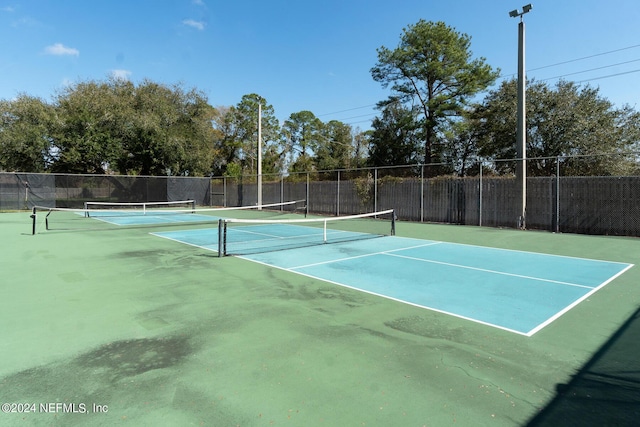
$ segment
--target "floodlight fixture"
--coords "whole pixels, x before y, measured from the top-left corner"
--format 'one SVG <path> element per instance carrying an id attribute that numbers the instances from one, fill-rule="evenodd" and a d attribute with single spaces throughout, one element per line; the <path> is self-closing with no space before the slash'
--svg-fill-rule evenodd
<path id="1" fill-rule="evenodd" d="M 524 6 L 523 7 L 521 12 L 518 8 L 509 12 L 509 16 L 512 17 L 521 17 L 522 20 L 522 15 L 523 15 L 529 12 L 532 8 L 532 4 L 528 4 Z"/>

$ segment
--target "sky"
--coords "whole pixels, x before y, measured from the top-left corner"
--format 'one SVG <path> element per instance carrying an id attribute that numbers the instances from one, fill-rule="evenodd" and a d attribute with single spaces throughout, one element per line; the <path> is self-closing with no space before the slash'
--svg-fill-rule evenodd
<path id="1" fill-rule="evenodd" d="M 0 100 L 10 100 L 23 93 L 51 103 L 65 86 L 88 80 L 106 81 L 112 75 L 139 83 L 146 79 L 168 85 L 181 84 L 186 90 L 199 89 L 214 107 L 237 105 L 245 94 L 258 94 L 274 107 L 276 117 L 283 122 L 291 114 L 308 109 L 323 121 L 338 120 L 366 130 L 377 113 L 374 105 L 390 96 L 391 92 L 373 79 L 369 70 L 377 64 L 377 49 L 383 46 L 393 50 L 398 45 L 404 28 L 421 20 L 441 22 L 471 37 L 471 50 L 474 58 L 484 57 L 489 65 L 502 72 L 494 88 L 503 80 L 517 76 L 518 18 L 511 18 L 508 12 L 527 4 L 527 0 L 233 0 L 0 0 Z M 561 78 L 600 89 L 598 93 L 618 107 L 629 106 L 640 110 L 640 2 L 636 0 L 537 0 L 525 16 L 527 77 L 553 85 Z"/>

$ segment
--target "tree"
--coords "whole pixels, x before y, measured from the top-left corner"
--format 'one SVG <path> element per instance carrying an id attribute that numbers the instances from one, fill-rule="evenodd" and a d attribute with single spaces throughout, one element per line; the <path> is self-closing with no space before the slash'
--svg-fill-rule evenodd
<path id="1" fill-rule="evenodd" d="M 478 151 L 478 129 L 477 122 L 471 115 L 467 115 L 464 121 L 455 121 L 451 122 L 449 127 L 444 131 L 444 147 L 443 163 L 449 167 L 452 171 L 462 177 L 470 174 L 474 175 L 479 172 Z"/>
<path id="2" fill-rule="evenodd" d="M 238 130 L 238 137 L 241 142 L 242 159 L 244 164 L 244 169 L 252 173 L 257 172 L 258 120 L 259 105 L 261 110 L 261 130 L 263 162 L 263 174 L 280 172 L 282 161 L 278 159 L 284 154 L 278 154 L 278 147 L 280 140 L 280 127 L 273 106 L 267 103 L 266 99 L 256 94 L 244 95 L 235 110 Z M 270 155 L 265 156 L 266 152 Z"/>
<path id="3" fill-rule="evenodd" d="M 418 156 L 420 141 L 415 116 L 415 111 L 405 108 L 401 103 L 391 102 L 382 108 L 382 117 L 376 117 L 371 124 L 373 129 L 370 135 L 370 147 L 369 160 L 370 166 L 386 166 L 416 164 L 422 160 Z"/>
<path id="4" fill-rule="evenodd" d="M 128 130 L 123 140 L 123 149 L 117 163 L 120 172 L 144 175 L 209 175 L 212 163 L 212 155 L 213 129 L 211 123 L 215 110 L 209 105 L 205 95 L 194 89 L 186 90 L 180 85 L 169 86 L 145 80 L 126 97 L 132 107 L 130 119 L 124 123 Z"/>
<path id="5" fill-rule="evenodd" d="M 244 173 L 256 173 L 257 163 L 258 112 L 259 105 L 262 111 L 261 126 L 262 124 L 263 174 L 273 174 L 282 172 L 284 151 L 280 144 L 280 127 L 273 106 L 267 103 L 266 99 L 256 94 L 249 94 L 243 96 L 241 101 L 235 106 L 218 108 L 213 120 L 217 135 L 215 139 L 216 155 L 216 163 L 214 167 L 214 173 L 227 174 L 227 165 L 231 165 L 233 176 Z"/>
<path id="6" fill-rule="evenodd" d="M 359 127 L 354 131 L 353 140 L 354 149 L 353 160 L 353 167 L 357 168 L 361 168 L 366 166 L 368 160 L 368 156 L 370 148 L 370 144 L 371 136 L 372 131 L 362 131 Z"/>
<path id="7" fill-rule="evenodd" d="M 377 49 L 378 63 L 371 70 L 372 78 L 386 87 L 390 86 L 399 102 L 417 105 L 420 116 L 416 117 L 422 130 L 424 144 L 423 157 L 425 163 L 431 163 L 435 160 L 433 147 L 437 140 L 440 127 L 448 117 L 459 116 L 472 98 L 492 84 L 499 75 L 499 70 L 495 71 L 485 63 L 485 58 L 472 59 L 470 48 L 471 39 L 468 35 L 459 33 L 442 22 L 428 22 L 421 20 L 416 24 L 404 29 L 398 47 L 392 51 L 384 46 Z"/>
<path id="8" fill-rule="evenodd" d="M 321 144 L 324 138 L 323 131 L 323 123 L 311 111 L 301 111 L 290 115 L 289 119 L 284 122 L 283 127 L 283 136 L 289 157 L 290 164 L 289 171 L 294 172 L 301 172 L 314 170 L 315 166 L 313 159 L 314 152 Z"/>
<path id="9" fill-rule="evenodd" d="M 194 89 L 186 90 L 180 85 L 168 86 L 145 80 L 138 86 L 124 79 L 112 78 L 105 82 L 89 81 L 70 86 L 58 95 L 56 108 L 59 120 L 54 139 L 56 158 L 53 169 L 58 172 L 91 173 L 119 172 L 125 174 L 160 175 L 209 175 L 212 161 L 213 129 L 211 123 L 214 111 L 203 94 Z"/>
<path id="10" fill-rule="evenodd" d="M 319 142 L 315 155 L 315 162 L 318 170 L 322 170 L 345 169 L 350 167 L 354 149 L 353 144 L 352 130 L 351 126 L 336 120 L 333 120 L 323 125 L 322 130 L 323 137 Z"/>
<path id="11" fill-rule="evenodd" d="M 56 98 L 56 109 L 59 120 L 54 132 L 54 144 L 56 158 L 52 169 L 56 172 L 79 173 L 105 173 L 111 165 L 115 164 L 122 155 L 123 143 L 121 132 L 126 132 L 129 128 L 127 121 L 130 111 L 126 100 L 116 94 L 109 83 L 88 81 L 66 87 Z"/>
<path id="12" fill-rule="evenodd" d="M 52 106 L 45 103 L 41 99 L 22 94 L 13 101 L 0 101 L 0 169 L 16 171 L 45 172 L 50 166 L 53 159 L 51 130 L 55 121 L 55 112 Z"/>
<path id="13" fill-rule="evenodd" d="M 640 115 L 628 106 L 616 110 L 608 100 L 601 97 L 598 90 L 589 86 L 581 87 L 572 82 L 560 81 L 553 88 L 544 82 L 531 81 L 527 89 L 527 144 L 528 170 L 530 175 L 554 175 L 558 156 L 567 174 L 592 174 L 605 175 L 626 173 L 636 162 L 634 156 L 621 154 L 636 150 L 640 139 Z M 481 156 L 497 158 L 515 158 L 517 87 L 513 79 L 502 83 L 500 87 L 490 93 L 477 111 L 478 117 L 479 152 Z M 513 172 L 514 164 L 501 162 L 496 167 L 502 172 Z M 615 157 L 601 155 L 618 153 Z M 575 156 L 592 156 L 587 158 Z"/>
<path id="14" fill-rule="evenodd" d="M 212 119 L 214 129 L 212 171 L 213 175 L 229 175 L 238 176 L 242 175 L 242 168 L 240 164 L 240 151 L 242 143 L 238 135 L 239 130 L 235 118 L 236 118 L 235 107 L 219 107 L 215 109 Z"/>

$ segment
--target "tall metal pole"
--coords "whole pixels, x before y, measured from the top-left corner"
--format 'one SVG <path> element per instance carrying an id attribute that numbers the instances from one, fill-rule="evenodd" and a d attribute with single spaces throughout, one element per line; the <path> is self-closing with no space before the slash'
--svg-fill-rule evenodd
<path id="1" fill-rule="evenodd" d="M 526 86 L 525 63 L 525 25 L 521 15 L 521 20 L 518 26 L 518 71 L 517 94 L 518 98 L 517 111 L 517 153 L 518 163 L 516 175 L 519 189 L 521 195 L 520 208 L 519 227 L 524 229 L 526 226 L 526 200 L 527 196 L 526 149 Z"/>
<path id="2" fill-rule="evenodd" d="M 520 17 L 520 22 L 518 28 L 518 70 L 517 93 L 518 98 L 517 103 L 517 132 L 516 149 L 517 155 L 516 176 L 516 180 L 518 188 L 520 209 L 518 220 L 518 226 L 523 229 L 526 228 L 526 200 L 527 196 L 526 149 L 526 87 L 525 64 L 525 25 L 523 19 L 523 15 L 529 12 L 532 8 L 531 4 L 524 5 L 521 11 L 517 9 L 509 12 L 509 17 Z"/>
<path id="3" fill-rule="evenodd" d="M 259 102 L 258 109 L 258 117 L 257 156 L 257 198 L 258 210 L 262 210 L 262 140 L 261 109 L 261 105 Z"/>

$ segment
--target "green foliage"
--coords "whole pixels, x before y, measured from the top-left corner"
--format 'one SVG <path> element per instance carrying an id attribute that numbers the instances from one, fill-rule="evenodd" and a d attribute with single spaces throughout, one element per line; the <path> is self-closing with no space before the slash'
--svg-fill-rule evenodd
<path id="1" fill-rule="evenodd" d="M 55 107 L 59 118 L 57 125 L 53 130 L 53 145 L 55 146 L 56 160 L 52 166 L 53 172 L 90 173 L 104 173 L 109 169 L 110 165 L 116 162 L 121 155 L 123 143 L 121 129 L 126 129 L 126 124 L 122 122 L 130 117 L 124 100 L 113 93 L 113 87 L 108 83 L 89 81 L 70 86 L 58 95 Z"/>
<path id="2" fill-rule="evenodd" d="M 528 174 L 533 175 L 550 175 L 555 173 L 557 156 L 565 173 L 584 175 L 604 175 L 629 173 L 636 163 L 636 159 L 627 155 L 612 157 L 602 156 L 594 157 L 588 162 L 584 159 L 569 157 L 629 152 L 637 149 L 640 138 L 640 115 L 629 107 L 617 109 L 607 100 L 600 96 L 598 90 L 589 86 L 581 87 L 572 82 L 560 81 L 552 88 L 546 83 L 533 81 L 527 85 L 527 157 L 535 159 L 528 161 Z M 477 111 L 478 122 L 474 126 L 478 136 L 480 155 L 491 158 L 515 158 L 516 118 L 517 105 L 516 80 L 504 81 L 499 88 L 491 92 Z M 514 163 L 498 163 L 495 168 L 504 173 L 513 172 Z"/>
<path id="3" fill-rule="evenodd" d="M 289 171 L 292 173 L 307 172 L 316 170 L 313 159 L 310 155 L 304 153 L 297 156 L 295 160 L 289 165 Z"/>
<path id="4" fill-rule="evenodd" d="M 247 174 L 255 174 L 257 169 L 258 125 L 258 107 L 262 109 L 261 126 L 263 165 L 263 174 L 282 172 L 284 161 L 284 151 L 281 146 L 280 127 L 273 106 L 269 105 L 265 99 L 256 94 L 249 94 L 243 96 L 241 101 L 236 106 L 219 108 L 213 119 L 213 123 L 216 133 L 214 140 L 214 145 L 217 156 L 213 168 L 214 174 L 224 171 L 225 165 L 236 161 L 240 166 L 243 172 Z"/>
<path id="5" fill-rule="evenodd" d="M 213 135 L 211 125 L 213 111 L 202 94 L 193 89 L 187 91 L 178 85 L 170 87 L 146 80 L 136 87 L 133 83 L 120 79 L 111 79 L 106 82 L 83 82 L 68 87 L 58 95 L 56 105 L 59 123 L 54 132 L 54 144 L 57 157 L 52 170 L 59 172 L 86 173 L 101 173 L 112 172 L 141 175 L 208 175 L 210 170 L 212 153 L 210 143 Z"/>
<path id="6" fill-rule="evenodd" d="M 471 37 L 456 31 L 442 22 L 428 22 L 421 19 L 417 24 L 411 25 L 404 29 L 398 47 L 393 51 L 383 46 L 378 49 L 378 63 L 371 70 L 372 78 L 386 87 L 390 86 L 398 101 L 418 106 L 419 116 L 416 121 L 422 129 L 424 144 L 424 160 L 427 164 L 435 160 L 433 148 L 436 143 L 441 126 L 448 117 L 461 115 L 471 98 L 492 84 L 499 75 L 499 70 L 494 71 L 482 58 L 472 59 L 472 53 L 470 49 Z"/>
<path id="7" fill-rule="evenodd" d="M 50 130 L 56 121 L 54 109 L 39 99 L 22 94 L 12 101 L 0 101 L 0 170 L 42 172 L 48 169 L 52 161 L 52 139 Z"/>
<path id="8" fill-rule="evenodd" d="M 318 170 L 326 170 L 343 169 L 351 167 L 354 151 L 352 132 L 351 126 L 336 120 L 332 120 L 322 126 L 322 133 L 323 137 L 320 141 L 315 151 L 315 162 Z"/>
<path id="9" fill-rule="evenodd" d="M 370 147 L 369 166 L 382 166 L 403 165 L 422 162 L 422 158 L 418 155 L 420 142 L 419 131 L 415 111 L 404 107 L 398 102 L 391 102 L 382 108 L 382 117 L 374 119 L 372 124 L 373 130 L 370 137 Z"/>
<path id="10" fill-rule="evenodd" d="M 475 175 L 479 173 L 479 163 L 477 158 L 478 152 L 478 145 L 479 121 L 471 114 L 465 114 L 464 120 L 450 122 L 448 126 L 443 133 L 443 153 L 442 160 L 444 165 L 440 167 L 442 173 L 455 173 L 460 176 Z"/>
<path id="11" fill-rule="evenodd" d="M 239 163 L 233 162 L 231 162 L 226 165 L 226 169 L 224 175 L 228 177 L 239 178 L 242 176 L 242 167 Z"/>
<path id="12" fill-rule="evenodd" d="M 373 175 L 369 171 L 365 177 L 356 178 L 351 181 L 354 183 L 356 193 L 362 207 L 369 206 L 373 200 L 375 187 L 375 181 Z"/>
<path id="13" fill-rule="evenodd" d="M 309 157 L 320 145 L 325 136 L 322 133 L 323 124 L 311 111 L 301 111 L 290 115 L 289 119 L 284 122 L 283 127 L 283 137 L 292 161 L 298 156 Z"/>

